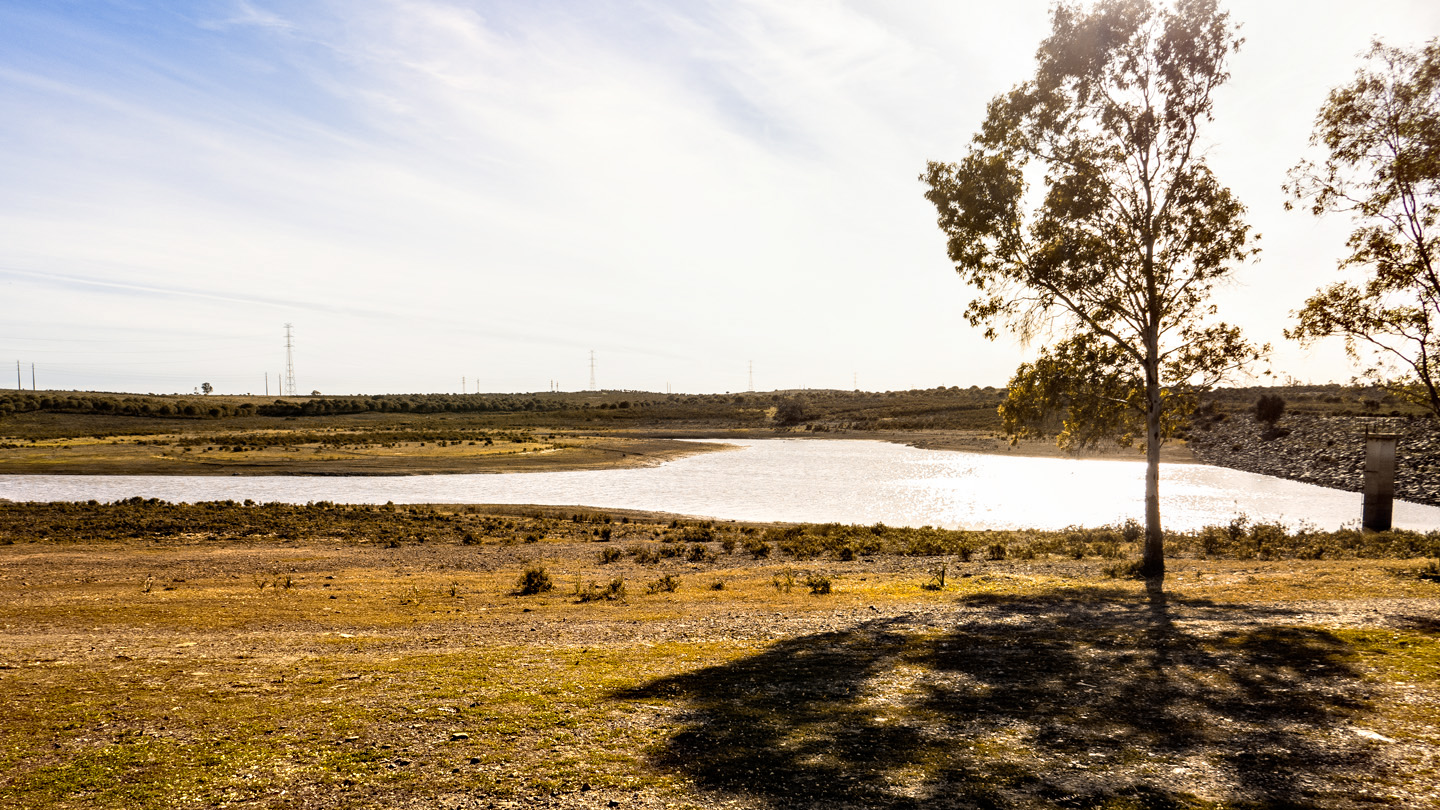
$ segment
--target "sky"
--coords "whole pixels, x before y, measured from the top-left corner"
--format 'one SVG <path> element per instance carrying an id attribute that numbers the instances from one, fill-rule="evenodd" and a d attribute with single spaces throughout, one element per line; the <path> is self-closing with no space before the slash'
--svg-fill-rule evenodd
<path id="1" fill-rule="evenodd" d="M 1038 348 L 1005 336 L 989 342 L 962 317 L 971 292 L 955 274 L 918 176 L 928 160 L 960 160 L 992 97 L 1033 76 L 1035 48 L 1049 30 L 1049 4 L 900 0 L 529 0 L 525 2 L 274 0 L 6 0 L 0 17 L 0 386 L 33 384 L 43 389 L 186 393 L 209 381 L 218 394 L 279 393 L 291 323 L 296 390 L 324 394 L 576 390 L 598 388 L 701 393 L 808 388 L 900 389 L 1001 384 Z M 1328 89 L 1348 81 L 1373 37 L 1408 47 L 1440 34 L 1440 5 L 1430 0 L 1250 0 L 1226 4 L 1245 38 L 1204 137 L 1209 164 L 1247 206 L 1263 252 L 1214 297 L 1222 316 L 1272 348 L 1274 375 L 1306 382 L 1348 381 L 1355 373 L 1337 342 L 1302 349 L 1281 334 L 1308 294 L 1334 279 L 1351 221 L 1283 209 L 1285 172 L 1307 153 L 1312 120 Z"/>

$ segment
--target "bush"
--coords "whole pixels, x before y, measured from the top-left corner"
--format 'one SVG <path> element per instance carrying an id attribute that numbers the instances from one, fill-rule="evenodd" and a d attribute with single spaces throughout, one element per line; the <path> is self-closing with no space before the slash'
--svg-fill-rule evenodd
<path id="1" fill-rule="evenodd" d="M 789 569 L 783 569 L 772 576 L 772 585 L 779 591 L 787 593 L 795 586 L 795 573 Z"/>
<path id="2" fill-rule="evenodd" d="M 805 583 L 810 590 L 811 595 L 825 595 L 832 593 L 832 581 L 830 577 L 822 574 L 811 574 L 806 577 Z"/>
<path id="3" fill-rule="evenodd" d="M 948 570 L 948 564 L 943 562 L 938 568 L 932 570 L 932 579 L 921 585 L 922 589 L 933 591 L 940 591 L 944 589 Z"/>
<path id="4" fill-rule="evenodd" d="M 1120 562 L 1107 567 L 1103 570 L 1106 576 L 1112 578 L 1135 579 L 1143 579 L 1143 561 L 1137 560 L 1129 563 Z"/>
<path id="5" fill-rule="evenodd" d="M 655 594 L 664 592 L 673 593 L 679 589 L 681 582 L 679 578 L 671 574 L 667 574 L 647 584 L 646 588 L 647 594 Z"/>
<path id="6" fill-rule="evenodd" d="M 613 578 L 606 586 L 600 586 L 592 582 L 582 586 L 577 583 L 576 595 L 579 602 L 606 601 L 624 601 L 626 594 L 626 589 L 622 578 Z"/>
<path id="7" fill-rule="evenodd" d="M 543 566 L 535 565 L 524 570 L 516 584 L 516 593 L 523 596 L 528 595 L 534 595 L 551 591 L 554 587 L 553 582 L 547 570 Z"/>
<path id="8" fill-rule="evenodd" d="M 660 559 L 660 555 L 655 549 L 644 546 L 634 546 L 629 551 L 637 563 L 646 564 L 653 564 L 658 563 Z"/>
<path id="9" fill-rule="evenodd" d="M 753 559 L 758 560 L 769 556 L 771 550 L 771 546 L 761 538 L 751 536 L 746 538 L 743 543 L 744 550 L 751 555 Z"/>
<path id="10" fill-rule="evenodd" d="M 1255 402 L 1254 411 L 1256 419 L 1261 422 L 1273 426 L 1281 417 L 1285 410 L 1286 404 L 1284 399 L 1277 395 L 1263 395 Z"/>
<path id="11" fill-rule="evenodd" d="M 603 549 L 599 552 L 598 559 L 601 564 L 607 564 L 615 562 L 621 559 L 623 552 L 619 549 L 612 546 Z"/>
<path id="12" fill-rule="evenodd" d="M 686 557 L 691 563 L 702 563 L 711 561 L 715 559 L 714 553 L 705 545 L 701 543 L 695 543 L 689 547 Z"/>

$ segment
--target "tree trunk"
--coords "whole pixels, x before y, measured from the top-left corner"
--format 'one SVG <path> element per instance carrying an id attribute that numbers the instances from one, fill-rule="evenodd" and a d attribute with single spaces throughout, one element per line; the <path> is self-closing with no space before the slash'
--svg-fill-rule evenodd
<path id="1" fill-rule="evenodd" d="M 1151 349 L 1146 364 L 1146 395 L 1147 399 L 1146 438 L 1147 465 L 1145 479 L 1145 542 L 1142 561 L 1142 573 L 1146 580 L 1147 589 L 1153 593 L 1163 591 L 1165 570 L 1163 540 L 1160 513 L 1159 488 L 1159 474 L 1161 439 L 1161 397 L 1158 362 L 1158 351 Z"/>

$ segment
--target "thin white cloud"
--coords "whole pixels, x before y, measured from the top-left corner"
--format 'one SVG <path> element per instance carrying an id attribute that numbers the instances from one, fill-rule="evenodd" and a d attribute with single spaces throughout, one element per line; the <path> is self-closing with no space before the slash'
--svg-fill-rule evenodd
<path id="1" fill-rule="evenodd" d="M 323 390 L 402 390 L 475 373 L 483 355 L 491 388 L 541 389 L 598 348 L 613 386 L 712 390 L 737 389 L 752 358 L 770 385 L 849 386 L 853 371 L 874 388 L 1003 382 L 1019 357 L 1013 343 L 983 343 L 960 317 L 966 294 L 943 257 L 943 242 L 915 179 L 926 159 L 959 159 L 991 96 L 1030 76 L 1034 49 L 1048 24 L 1045 5 L 859 2 L 586 2 L 536 5 L 427 0 L 280 4 L 250 0 L 208 14 L 206 60 L 189 48 L 143 49 L 121 32 L 90 30 L 80 20 L 44 27 L 52 56 L 0 57 L 0 147 L 16 158 L 0 165 L 0 264 L 32 275 L 10 281 L 53 304 L 55 330 L 144 319 L 172 324 L 177 334 L 255 331 L 257 323 L 303 320 L 316 367 L 344 370 L 313 384 Z M 1358 36 L 1299 4 L 1241 7 L 1250 37 L 1222 106 L 1213 158 L 1249 205 L 1268 246 L 1263 272 L 1247 270 L 1230 309 L 1257 332 L 1274 331 L 1314 282 L 1286 268 L 1303 248 L 1272 197 L 1298 137 L 1302 141 L 1317 100 L 1305 98 L 1336 79 L 1312 77 L 1318 63 L 1352 69 Z M 1364 11 L 1388 32 L 1415 4 L 1387 0 Z M 1334 358 L 1296 358 L 1296 366 L 1344 377 Z M 1303 42 L 1287 41 L 1284 11 L 1307 16 Z M 1332 262 L 1333 251 L 1309 251 L 1303 262 Z M 122 312 L 97 284 L 124 292 Z"/>

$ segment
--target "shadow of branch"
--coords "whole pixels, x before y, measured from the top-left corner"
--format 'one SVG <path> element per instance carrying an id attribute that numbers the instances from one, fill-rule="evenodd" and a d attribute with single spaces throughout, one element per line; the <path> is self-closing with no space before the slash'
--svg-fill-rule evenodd
<path id="1" fill-rule="evenodd" d="M 1198 797 L 1273 806 L 1319 802 L 1347 791 L 1346 779 L 1363 775 L 1368 757 L 1363 742 L 1329 732 L 1365 706 L 1366 692 L 1346 642 L 1323 630 L 1287 625 L 1285 611 L 1156 598 L 1138 604 L 1131 594 L 1076 590 L 1039 597 L 976 597 L 961 602 L 955 627 L 945 631 L 911 625 L 903 618 L 861 622 L 851 629 L 785 640 L 743 660 L 653 682 L 616 694 L 622 700 L 677 698 L 687 709 L 655 764 L 685 773 L 707 789 L 747 795 L 783 805 L 824 806 L 846 802 L 885 808 L 956 805 L 1004 808 L 1036 805 L 1165 807 L 1191 805 Z"/>

